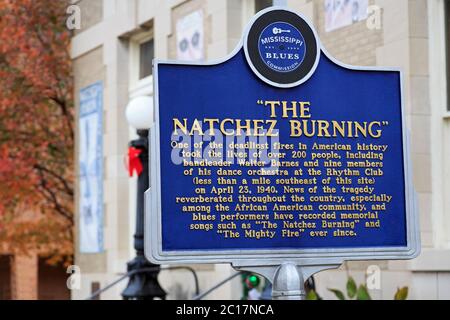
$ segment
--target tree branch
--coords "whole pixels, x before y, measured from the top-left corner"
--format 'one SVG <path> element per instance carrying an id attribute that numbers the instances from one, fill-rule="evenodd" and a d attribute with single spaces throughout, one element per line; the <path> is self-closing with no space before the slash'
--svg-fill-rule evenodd
<path id="1" fill-rule="evenodd" d="M 65 179 L 56 173 L 49 169 L 39 164 L 35 164 L 34 167 L 36 169 L 42 172 L 42 171 L 47 173 L 55 178 L 59 181 L 60 181 L 62 185 L 63 185 L 66 192 L 70 197 L 73 197 L 74 195 L 74 191 L 73 189 Z M 43 178 L 43 174 L 41 172 L 40 174 L 41 178 Z"/>
<path id="2" fill-rule="evenodd" d="M 74 222 L 73 220 L 73 216 L 72 212 L 69 211 L 64 208 L 59 202 L 54 192 L 47 186 L 47 182 L 44 178 L 42 174 L 43 173 L 40 173 L 41 177 L 41 181 L 40 185 L 44 192 L 41 192 L 45 198 L 53 204 L 55 210 L 65 218 L 69 221 L 70 225 L 72 226 Z"/>

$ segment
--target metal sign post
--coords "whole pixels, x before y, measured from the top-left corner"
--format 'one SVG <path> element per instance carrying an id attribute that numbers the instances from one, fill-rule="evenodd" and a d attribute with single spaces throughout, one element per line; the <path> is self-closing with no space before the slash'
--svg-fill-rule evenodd
<path id="1" fill-rule="evenodd" d="M 304 287 L 304 280 L 301 271 L 297 270 L 297 265 L 290 263 L 282 263 L 277 269 L 274 277 L 273 284 L 272 296 L 274 300 L 303 300 L 306 295 Z"/>
<path id="2" fill-rule="evenodd" d="M 273 282 L 273 299 L 300 299 L 305 296 L 303 282 L 316 272 L 337 267 L 346 260 L 411 259 L 419 254 L 420 245 L 416 199 L 412 185 L 411 166 L 403 106 L 401 70 L 390 68 L 349 66 L 337 61 L 324 49 L 314 28 L 304 17 L 283 7 L 272 7 L 258 13 L 249 24 L 240 43 L 230 55 L 218 61 L 201 63 L 154 60 L 154 91 L 156 124 L 151 130 L 151 191 L 146 193 L 145 254 L 150 261 L 160 264 L 229 263 L 236 269 L 259 273 Z"/>

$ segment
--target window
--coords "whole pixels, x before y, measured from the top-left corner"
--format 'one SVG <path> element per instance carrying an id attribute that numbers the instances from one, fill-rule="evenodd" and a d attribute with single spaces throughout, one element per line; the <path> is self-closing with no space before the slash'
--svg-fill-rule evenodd
<path id="1" fill-rule="evenodd" d="M 449 41 L 450 33 L 450 1 L 446 0 L 448 1 L 443 2 L 445 3 L 445 14 L 446 36 L 446 41 L 447 69 L 447 111 L 449 111 L 450 113 L 450 39 Z"/>
<path id="2" fill-rule="evenodd" d="M 156 43 L 154 39 L 153 28 L 145 32 L 140 32 L 132 36 L 129 41 L 129 91 L 130 99 L 138 96 L 147 95 L 151 95 L 153 92 L 153 76 L 152 63 L 155 56 L 155 51 Z"/>
<path id="3" fill-rule="evenodd" d="M 256 13 L 268 7 L 273 6 L 273 0 L 255 0 L 255 13 Z"/>
<path id="4" fill-rule="evenodd" d="M 153 39 L 150 39 L 150 40 L 140 43 L 139 48 L 139 80 L 140 80 L 147 77 L 152 75 L 152 61 L 154 57 L 154 43 Z"/>

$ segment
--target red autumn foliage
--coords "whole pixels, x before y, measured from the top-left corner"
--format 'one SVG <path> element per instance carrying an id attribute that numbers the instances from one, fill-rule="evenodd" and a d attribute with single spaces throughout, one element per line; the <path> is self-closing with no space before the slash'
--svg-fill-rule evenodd
<path id="1" fill-rule="evenodd" d="M 67 2 L 59 0 L 52 1 L 36 0 L 0 0 L 0 248 L 12 252 L 33 250 L 49 257 L 50 261 L 57 261 L 71 256 L 73 252 L 73 164 L 74 135 L 73 130 L 73 85 L 71 63 L 69 52 L 70 34 L 65 25 Z"/>

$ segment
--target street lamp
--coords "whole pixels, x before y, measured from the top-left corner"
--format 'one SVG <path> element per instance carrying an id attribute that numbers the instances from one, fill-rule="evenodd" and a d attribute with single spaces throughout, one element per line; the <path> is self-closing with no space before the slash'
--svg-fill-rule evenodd
<path id="1" fill-rule="evenodd" d="M 141 96 L 131 100 L 127 106 L 126 111 L 126 117 L 130 125 L 136 129 L 139 138 L 130 142 L 129 146 L 130 168 L 130 174 L 136 171 L 138 175 L 137 193 L 136 226 L 134 238 L 134 248 L 136 251 L 136 257 L 127 264 L 127 272 L 133 272 L 130 276 L 128 284 L 122 293 L 122 297 L 127 300 L 151 300 L 157 297 L 163 299 L 165 298 L 166 294 L 159 284 L 157 279 L 159 271 L 159 266 L 151 263 L 144 257 L 144 193 L 149 187 L 149 148 L 148 137 L 149 129 L 153 123 L 153 101 L 151 97 L 145 96 Z M 141 272 L 137 271 L 142 269 L 147 270 Z"/>

